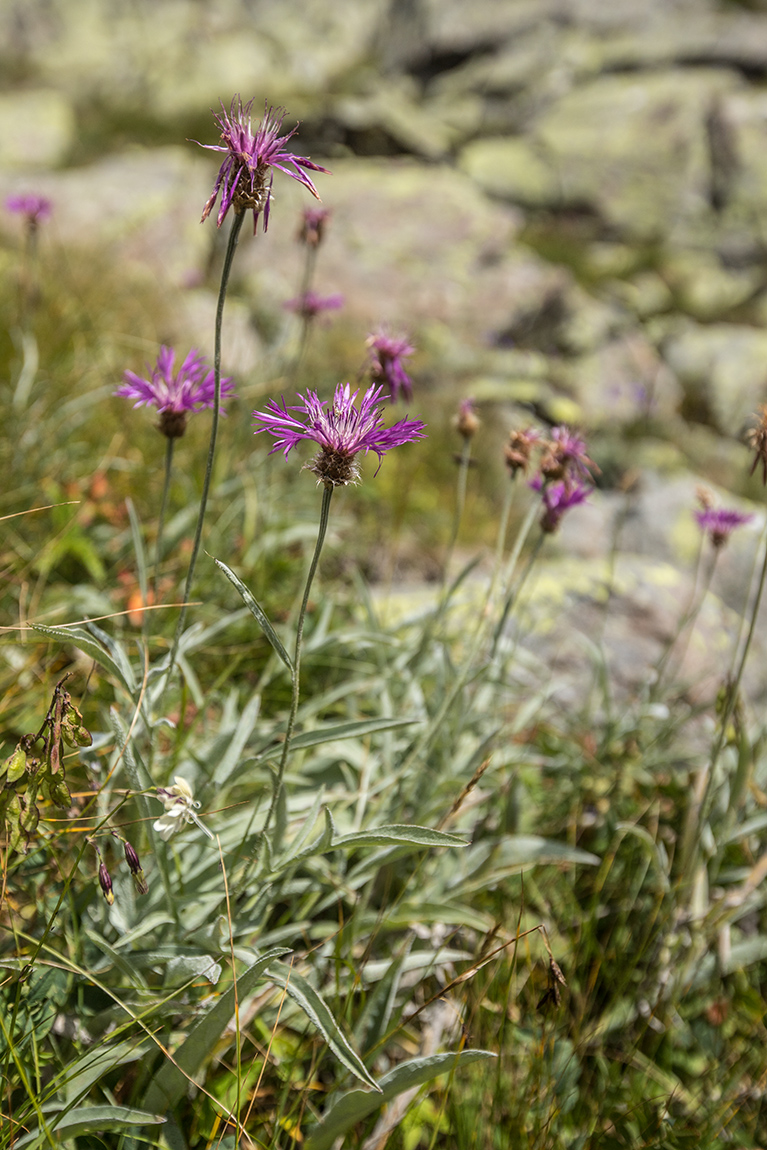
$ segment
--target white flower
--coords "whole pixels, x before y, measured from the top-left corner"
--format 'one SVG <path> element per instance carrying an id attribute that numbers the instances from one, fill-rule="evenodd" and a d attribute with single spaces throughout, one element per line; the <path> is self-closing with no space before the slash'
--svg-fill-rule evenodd
<path id="1" fill-rule="evenodd" d="M 197 816 L 195 811 L 199 809 L 201 804 L 194 800 L 193 793 L 185 779 L 177 776 L 173 778 L 175 785 L 169 788 L 157 788 L 157 793 L 165 807 L 165 813 L 153 823 L 153 828 L 165 842 L 185 824 L 194 823 L 210 838 L 214 837 Z"/>

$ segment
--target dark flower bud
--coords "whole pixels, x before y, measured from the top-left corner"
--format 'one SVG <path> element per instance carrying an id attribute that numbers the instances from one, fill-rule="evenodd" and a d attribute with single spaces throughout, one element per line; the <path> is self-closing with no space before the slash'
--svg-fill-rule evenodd
<path id="1" fill-rule="evenodd" d="M 114 896 L 112 888 L 112 881 L 110 875 L 104 862 L 102 860 L 99 865 L 98 874 L 99 883 L 107 903 L 111 906 L 114 902 Z"/>
<path id="2" fill-rule="evenodd" d="M 148 888 L 138 855 L 133 847 L 128 841 L 124 841 L 124 851 L 127 864 L 133 877 L 138 894 L 147 894 Z"/>

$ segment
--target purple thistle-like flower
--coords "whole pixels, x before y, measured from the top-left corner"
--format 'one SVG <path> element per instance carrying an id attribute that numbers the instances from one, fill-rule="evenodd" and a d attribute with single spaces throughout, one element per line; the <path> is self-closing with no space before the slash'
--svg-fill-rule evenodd
<path id="1" fill-rule="evenodd" d="M 592 471 L 599 472 L 598 468 L 587 454 L 585 441 L 564 425 L 552 428 L 551 439 L 546 446 L 546 451 L 541 461 L 541 472 L 545 478 L 553 480 L 565 479 L 569 481 L 576 479 L 589 481 L 592 477 Z"/>
<path id="2" fill-rule="evenodd" d="M 716 508 L 708 506 L 694 512 L 694 517 L 699 526 L 709 537 L 713 546 L 718 549 L 724 546 L 735 529 L 753 520 L 753 515 L 742 513 L 732 509 Z"/>
<path id="3" fill-rule="evenodd" d="M 370 376 L 372 384 L 379 384 L 388 388 L 390 401 L 395 403 L 401 393 L 406 401 L 412 400 L 412 382 L 405 370 L 402 361 L 412 355 L 416 349 L 404 338 L 391 336 L 381 330 L 370 335 L 367 340 L 370 358 Z"/>
<path id="4" fill-rule="evenodd" d="M 297 130 L 297 126 L 283 137 L 279 134 L 286 112 L 283 108 L 274 109 L 265 104 L 264 118 L 254 132 L 251 120 L 252 99 L 244 107 L 239 96 L 234 96 L 228 113 L 221 101 L 221 114 L 213 113 L 220 128 L 222 145 L 199 145 L 226 154 L 218 173 L 212 193 L 205 205 L 201 222 L 207 219 L 221 191 L 221 201 L 217 218 L 217 227 L 221 226 L 230 208 L 238 214 L 253 210 L 255 235 L 259 216 L 263 211 L 263 231 L 267 230 L 269 220 L 273 169 L 278 169 L 301 183 L 319 200 L 319 195 L 306 169 L 330 174 L 327 169 L 302 156 L 295 155 L 284 147 Z"/>
<path id="5" fill-rule="evenodd" d="M 124 371 L 125 381 L 113 394 L 135 400 L 134 407 L 153 404 L 160 414 L 159 430 L 169 438 L 178 438 L 184 434 L 188 414 L 215 406 L 215 374 L 196 349 L 190 350 L 178 371 L 174 375 L 175 352 L 170 347 L 162 346 L 150 378 L 143 378 L 131 371 Z M 233 382 L 228 376 L 221 379 L 221 398 L 233 397 Z"/>
<path id="6" fill-rule="evenodd" d="M 308 467 L 327 488 L 358 481 L 359 468 L 355 458 L 359 453 L 373 451 L 379 456 L 379 467 L 385 453 L 393 448 L 423 437 L 425 425 L 422 421 L 404 419 L 388 428 L 383 427 L 383 387 L 377 386 L 369 387 L 357 408 L 355 404 L 359 391 L 351 392 L 350 384 L 337 384 L 332 404 L 319 400 L 317 393 L 307 389 L 305 396 L 299 394 L 300 404 L 287 408 L 283 397 L 282 406 L 270 399 L 266 410 L 253 412 L 254 416 L 263 426 L 256 428 L 256 434 L 267 430 L 276 440 L 270 454 L 281 449 L 285 456 L 303 440 L 312 440 L 320 446 L 320 451 Z M 294 416 L 290 412 L 299 412 L 305 419 Z"/>
<path id="7" fill-rule="evenodd" d="M 286 302 L 283 306 L 287 309 L 293 311 L 306 320 L 312 320 L 322 312 L 340 309 L 344 304 L 344 295 L 336 294 L 325 297 L 319 295 L 310 289 L 301 296 Z"/>
<path id="8" fill-rule="evenodd" d="M 36 228 L 41 221 L 48 218 L 52 211 L 52 204 L 50 200 L 41 195 L 33 193 L 10 195 L 5 201 L 5 207 L 9 212 L 25 216 L 29 228 Z"/>
<path id="9" fill-rule="evenodd" d="M 563 481 L 544 485 L 539 478 L 529 483 L 532 488 L 541 491 L 544 510 L 540 522 L 541 529 L 546 535 L 556 532 L 563 516 L 567 510 L 576 505 L 583 503 L 591 493 L 592 489 L 584 486 L 578 481 L 568 483 Z"/>

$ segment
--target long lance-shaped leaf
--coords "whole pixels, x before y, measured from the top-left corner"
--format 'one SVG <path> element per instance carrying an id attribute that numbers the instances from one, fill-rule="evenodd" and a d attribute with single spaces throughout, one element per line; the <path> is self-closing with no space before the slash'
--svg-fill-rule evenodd
<path id="1" fill-rule="evenodd" d="M 63 1117 L 53 1130 L 58 1140 L 67 1141 L 77 1136 L 107 1130 L 117 1130 L 140 1126 L 164 1124 L 167 1119 L 163 1116 L 123 1106 L 99 1105 L 100 1106 L 80 1107 Z M 21 1150 L 25 1147 L 40 1146 L 42 1136 L 36 1131 L 23 1137 L 13 1144 L 17 1150 Z"/>
<path id="2" fill-rule="evenodd" d="M 174 1056 L 174 1063 L 166 1062 L 152 1080 L 143 1102 L 147 1108 L 164 1112 L 175 1107 L 186 1091 L 188 1079 L 194 1076 L 210 1053 L 235 1011 L 235 987 L 233 983 L 220 996 L 212 1007 L 194 1024 Z M 257 958 L 237 979 L 237 993 L 240 1001 L 250 992 L 269 964 L 291 951 L 287 948 L 277 947 Z"/>
<path id="3" fill-rule="evenodd" d="M 417 719 L 403 719 L 381 718 L 357 721 L 320 727 L 294 736 L 291 742 L 292 750 L 305 749 L 331 742 L 345 740 L 363 736 L 380 731 L 385 731 L 407 726 L 422 720 Z M 262 758 L 277 757 L 282 751 L 282 742 L 268 747 L 262 754 Z"/>
<path id="4" fill-rule="evenodd" d="M 283 974 L 275 965 L 268 970 L 269 977 L 288 994 L 318 1029 L 337 1058 L 353 1075 L 379 1093 L 380 1088 L 365 1066 L 360 1056 L 343 1033 L 321 995 L 300 975 L 295 971 L 287 971 Z"/>
<path id="5" fill-rule="evenodd" d="M 223 562 L 214 558 L 214 563 L 219 567 L 236 589 L 250 611 L 261 627 L 267 639 L 289 670 L 293 673 L 293 664 L 292 660 L 271 624 L 263 609 L 247 587 L 231 569 Z"/>
<path id="6" fill-rule="evenodd" d="M 455 835 L 419 826 L 403 824 L 393 824 L 336 836 L 332 842 L 332 849 L 347 847 L 369 845 L 396 845 L 405 844 L 423 847 L 469 847 L 468 841 Z"/>
<path id="7" fill-rule="evenodd" d="M 380 1078 L 380 1095 L 356 1089 L 341 1096 L 322 1121 L 311 1133 L 304 1145 L 304 1150 L 329 1150 L 337 1138 L 343 1135 L 357 1123 L 404 1091 L 430 1081 L 442 1074 L 480 1060 L 497 1057 L 492 1052 L 481 1050 L 465 1050 L 455 1053 L 447 1052 L 413 1059 L 399 1065 Z"/>
<path id="8" fill-rule="evenodd" d="M 83 628 L 74 626 L 70 627 L 52 627 L 39 624 L 33 624 L 32 629 L 40 633 L 73 645 L 82 650 L 93 659 L 96 663 L 115 677 L 131 696 L 134 692 L 135 682 L 129 666 L 121 665 Z"/>

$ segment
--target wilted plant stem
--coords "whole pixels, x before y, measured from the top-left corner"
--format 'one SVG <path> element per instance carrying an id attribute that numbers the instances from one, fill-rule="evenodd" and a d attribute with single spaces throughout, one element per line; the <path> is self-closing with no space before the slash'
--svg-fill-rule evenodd
<path id="1" fill-rule="evenodd" d="M 175 438 L 168 437 L 166 442 L 165 465 L 164 482 L 159 515 L 157 532 L 155 564 L 152 585 L 153 594 L 156 602 L 157 596 L 157 588 L 161 561 L 164 526 L 171 477 Z"/>
<path id="2" fill-rule="evenodd" d="M 195 534 L 183 596 L 183 601 L 174 637 L 168 670 L 168 678 L 172 673 L 184 624 L 188 601 L 190 596 L 201 540 L 204 519 L 212 475 L 220 412 L 221 386 L 221 340 L 223 313 L 229 277 L 244 217 L 244 212 L 234 216 L 226 250 L 222 272 L 217 305 L 215 328 L 214 360 L 215 394 L 209 447 L 200 506 Z"/>
<path id="3" fill-rule="evenodd" d="M 292 691 L 291 704 L 281 758 L 274 784 L 271 802 L 262 831 L 262 842 L 270 826 L 280 800 L 300 696 L 300 669 L 303 632 L 310 593 L 324 542 L 328 525 L 330 504 L 333 492 L 333 485 L 324 487 L 317 541 L 308 574 L 296 628 L 296 640 L 291 672 Z"/>

